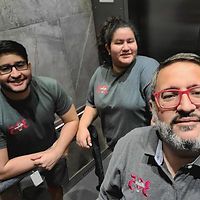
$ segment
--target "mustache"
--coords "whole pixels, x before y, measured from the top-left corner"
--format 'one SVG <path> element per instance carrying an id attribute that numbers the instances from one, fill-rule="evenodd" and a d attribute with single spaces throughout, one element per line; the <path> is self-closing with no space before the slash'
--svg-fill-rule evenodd
<path id="1" fill-rule="evenodd" d="M 24 77 L 23 78 L 21 77 L 15 77 L 17 78 L 13 77 L 12 79 L 8 80 L 8 83 L 10 83 L 22 81 L 26 80 L 28 78 Z"/>
<path id="2" fill-rule="evenodd" d="M 192 113 L 186 113 L 188 114 L 185 113 L 183 114 L 177 114 L 172 120 L 170 124 L 171 126 L 177 123 L 183 118 L 185 119 L 185 118 L 189 117 L 196 118 L 196 120 L 200 121 L 200 116 L 196 114 Z"/>

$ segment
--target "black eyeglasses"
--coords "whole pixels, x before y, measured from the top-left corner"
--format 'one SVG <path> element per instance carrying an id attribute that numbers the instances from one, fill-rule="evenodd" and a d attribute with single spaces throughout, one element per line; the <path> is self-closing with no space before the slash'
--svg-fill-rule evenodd
<path id="1" fill-rule="evenodd" d="M 15 70 L 21 71 L 26 70 L 28 69 L 28 65 L 26 61 L 17 61 L 19 62 L 15 62 L 13 65 L 9 64 L 1 65 L 0 68 L 0 74 L 3 75 L 8 74 L 12 72 L 12 68 L 14 67 L 17 69 Z"/>
<path id="2" fill-rule="evenodd" d="M 181 99 L 183 94 L 187 94 L 188 97 L 192 104 L 197 105 L 195 106 L 200 106 L 200 86 L 197 86 L 190 88 L 186 90 L 172 89 L 166 90 L 162 90 L 153 94 L 155 98 L 156 102 L 158 106 L 164 109 L 172 109 L 178 107 L 179 103 L 180 105 Z"/>

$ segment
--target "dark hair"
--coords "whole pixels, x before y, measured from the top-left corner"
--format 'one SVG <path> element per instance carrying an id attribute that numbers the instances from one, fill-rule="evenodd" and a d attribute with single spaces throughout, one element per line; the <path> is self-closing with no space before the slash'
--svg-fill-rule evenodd
<path id="1" fill-rule="evenodd" d="M 23 58 L 26 62 L 28 65 L 28 57 L 25 47 L 21 44 L 15 41 L 9 40 L 0 40 L 0 56 L 4 55 L 5 54 L 14 54 L 19 56 Z"/>
<path id="2" fill-rule="evenodd" d="M 136 38 L 136 30 L 132 23 L 127 22 L 124 20 L 118 17 L 109 17 L 105 22 L 102 27 L 97 38 L 99 52 L 100 54 L 100 58 L 103 62 L 103 63 L 107 65 L 111 65 L 112 63 L 111 57 L 108 52 L 105 46 L 107 44 L 109 48 L 113 37 L 113 35 L 118 28 L 128 27 L 129 28 L 132 30 Z"/>
<path id="3" fill-rule="evenodd" d="M 155 92 L 155 89 L 158 76 L 159 72 L 164 68 L 174 63 L 183 61 L 188 62 L 194 63 L 200 66 L 200 56 L 196 54 L 192 53 L 179 53 L 177 54 L 172 56 L 168 58 L 162 62 L 160 64 L 152 80 L 152 93 Z M 154 96 L 152 94 L 152 100 L 154 100 Z"/>

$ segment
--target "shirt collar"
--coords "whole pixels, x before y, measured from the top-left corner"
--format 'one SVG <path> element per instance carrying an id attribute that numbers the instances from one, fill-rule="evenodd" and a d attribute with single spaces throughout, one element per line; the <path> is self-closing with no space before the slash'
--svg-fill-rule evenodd
<path id="1" fill-rule="evenodd" d="M 154 155 L 155 160 L 159 166 L 162 164 L 164 159 L 163 154 L 162 146 L 162 142 L 159 138 L 158 144 L 156 150 L 155 157 Z"/>
<path id="2" fill-rule="evenodd" d="M 200 167 L 200 154 L 193 162 L 188 165 L 196 165 Z"/>
<path id="3" fill-rule="evenodd" d="M 156 126 L 153 126 L 151 130 L 150 128 L 150 134 L 149 132 L 148 139 L 146 141 L 145 148 L 144 150 L 146 155 L 156 156 L 154 155 L 156 155 L 156 151 L 158 144 L 159 141 L 158 132 L 157 133 L 158 130 Z"/>

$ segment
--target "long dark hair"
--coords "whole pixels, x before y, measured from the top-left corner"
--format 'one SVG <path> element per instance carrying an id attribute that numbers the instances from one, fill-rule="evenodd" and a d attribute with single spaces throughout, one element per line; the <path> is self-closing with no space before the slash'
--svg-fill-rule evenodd
<path id="1" fill-rule="evenodd" d="M 137 35 L 135 27 L 130 23 L 118 17 L 109 17 L 105 22 L 102 27 L 99 33 L 97 40 L 98 44 L 98 48 L 100 56 L 100 60 L 106 65 L 108 66 L 112 65 L 112 61 L 111 57 L 108 52 L 105 46 L 107 43 L 107 45 L 109 48 L 114 34 L 117 29 L 120 28 L 126 27 L 130 28 L 133 32 L 136 38 L 136 42 L 137 40 Z"/>

